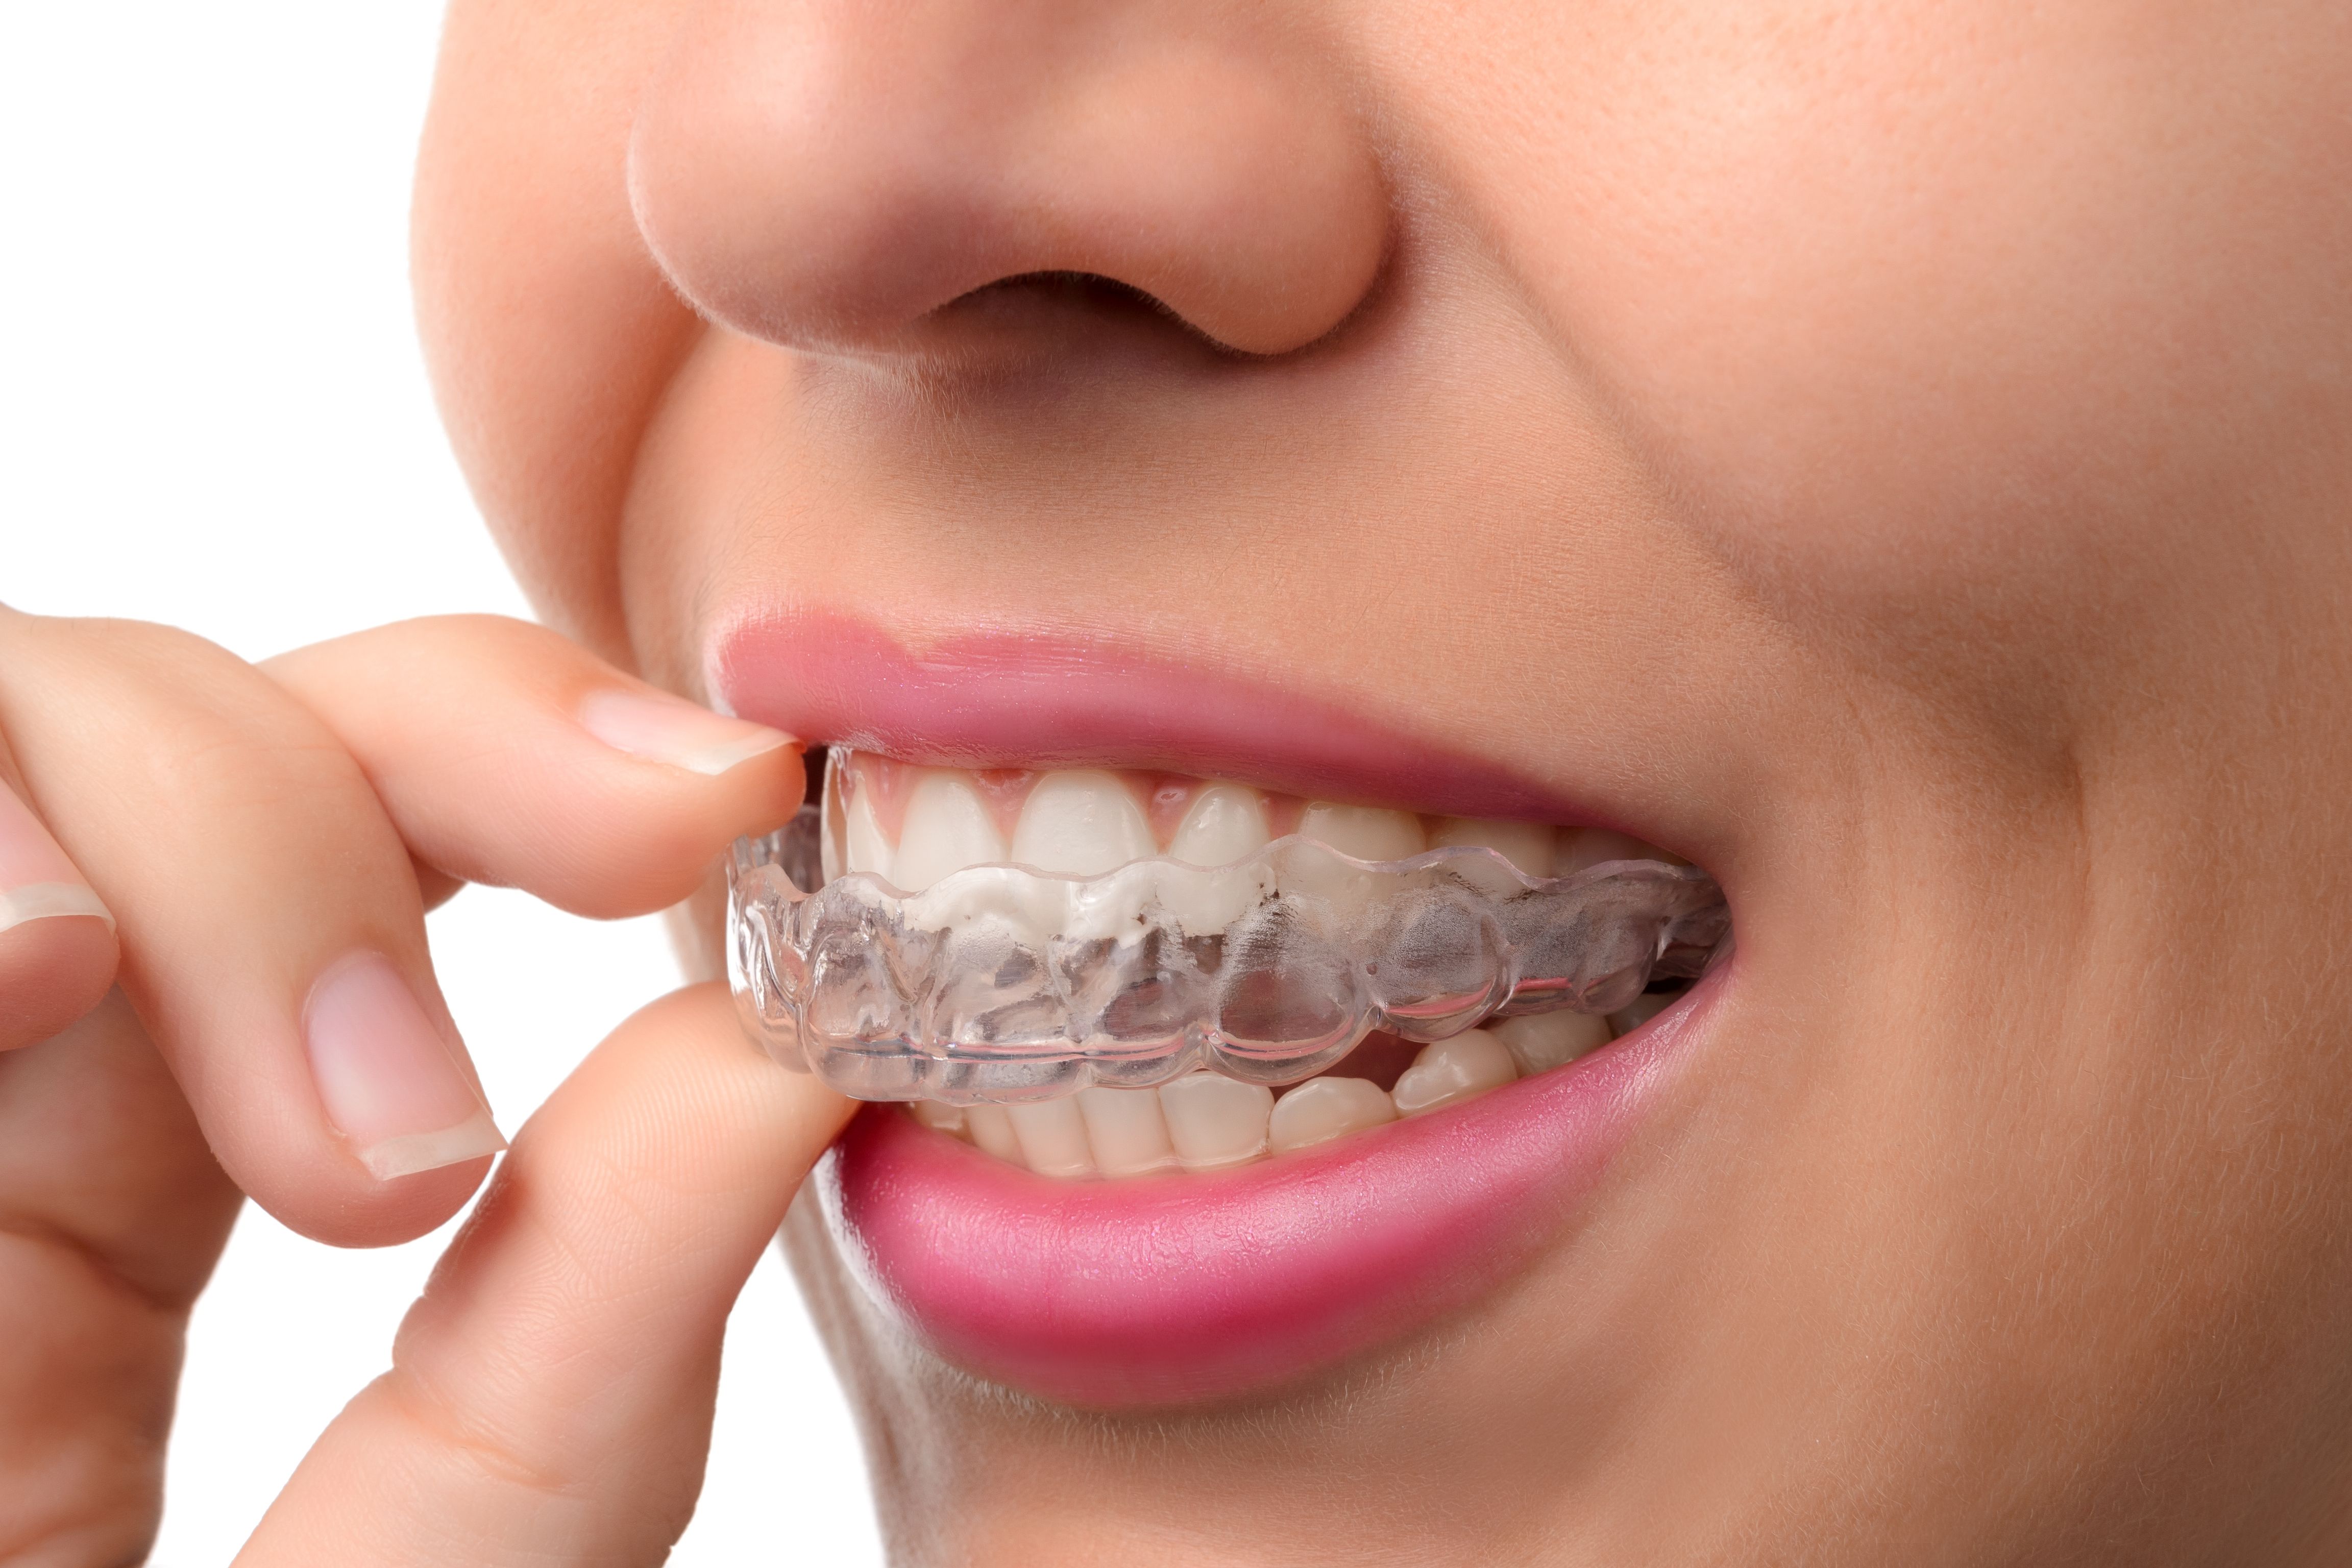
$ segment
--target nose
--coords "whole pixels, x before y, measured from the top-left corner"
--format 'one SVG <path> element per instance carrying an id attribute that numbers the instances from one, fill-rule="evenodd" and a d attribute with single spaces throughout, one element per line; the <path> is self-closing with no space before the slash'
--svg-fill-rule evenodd
<path id="1" fill-rule="evenodd" d="M 642 236 L 674 285 L 700 312 L 737 331 L 795 348 L 867 353 L 919 351 L 937 332 L 942 309 L 991 284 L 1049 274 L 1089 275 L 1143 293 L 1219 345 L 1254 354 L 1285 353 L 1325 336 L 1373 289 L 1388 238 L 1390 205 L 1376 154 L 1340 70 L 1247 0 L 718 0 L 691 8 L 636 112 L 630 152 L 631 198 Z"/>

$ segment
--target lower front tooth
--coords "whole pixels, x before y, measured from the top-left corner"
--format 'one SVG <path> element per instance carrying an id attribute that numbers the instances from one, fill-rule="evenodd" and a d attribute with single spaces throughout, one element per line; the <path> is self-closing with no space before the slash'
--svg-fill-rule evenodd
<path id="1" fill-rule="evenodd" d="M 1572 1061 L 1607 1043 L 1612 1037 L 1609 1020 L 1597 1016 L 1562 1011 L 1503 1019 L 1486 1026 L 1486 1029 L 1504 1043 L 1522 1076 L 1532 1076 Z"/>
<path id="2" fill-rule="evenodd" d="M 1023 1158 L 1033 1171 L 1045 1175 L 1067 1178 L 1089 1175 L 1096 1173 L 1084 1120 L 1075 1099 L 1065 1098 L 1044 1101 L 1006 1106 Z"/>
<path id="3" fill-rule="evenodd" d="M 1005 1107 L 990 1104 L 975 1104 L 966 1110 L 966 1127 L 974 1143 L 985 1152 L 1013 1164 L 1024 1164 L 1021 1146 Z"/>
<path id="4" fill-rule="evenodd" d="M 1158 1095 L 1154 1090 L 1089 1087 L 1075 1098 L 1083 1120 L 1095 1163 L 1103 1174 L 1113 1177 L 1140 1174 L 1170 1167 L 1177 1163 Z"/>
<path id="5" fill-rule="evenodd" d="M 1511 1054 L 1503 1042 L 1484 1029 L 1473 1029 L 1424 1047 L 1396 1084 L 1391 1095 L 1400 1115 L 1411 1118 L 1513 1082 L 1519 1074 Z"/>
<path id="6" fill-rule="evenodd" d="M 916 1100 L 911 1103 L 912 1113 L 919 1121 L 927 1126 L 960 1137 L 969 1136 L 965 1109 L 933 1100 Z"/>
<path id="7" fill-rule="evenodd" d="M 1160 1087 L 1157 1091 L 1171 1142 L 1178 1159 L 1187 1169 L 1207 1169 L 1245 1163 L 1265 1152 L 1274 1098 L 1265 1086 L 1244 1083 L 1206 1071 L 1197 1071 Z"/>
<path id="8" fill-rule="evenodd" d="M 1279 1152 L 1306 1147 L 1397 1120 L 1397 1108 L 1388 1093 L 1369 1079 L 1339 1077 L 1316 1077 L 1288 1090 L 1275 1103 L 1268 1128 L 1269 1149 Z"/>

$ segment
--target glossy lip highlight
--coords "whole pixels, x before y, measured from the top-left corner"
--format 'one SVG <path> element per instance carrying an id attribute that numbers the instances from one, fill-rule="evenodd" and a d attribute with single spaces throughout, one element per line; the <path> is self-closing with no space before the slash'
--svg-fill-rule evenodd
<path id="1" fill-rule="evenodd" d="M 1100 765 L 1233 779 L 1278 792 L 1455 815 L 1605 826 L 1643 837 L 1641 828 L 1580 810 L 1534 782 L 1289 690 L 1109 642 L 1015 631 L 960 632 L 915 652 L 865 620 L 814 609 L 743 616 L 710 639 L 704 677 L 712 697 L 729 712 L 794 733 L 932 765 L 1037 768 Z"/>
<path id="2" fill-rule="evenodd" d="M 1496 1289 L 1569 1221 L 1634 1123 L 1692 1050 L 1736 960 L 1643 1027 L 1579 1061 L 1431 1115 L 1229 1173 L 1073 1184 L 1016 1170 L 884 1106 L 864 1111 L 818 1168 L 819 1192 L 836 1241 L 863 1284 L 954 1365 L 1050 1400 L 1101 1409 L 1174 1405 L 1229 1398 L 1297 1380 L 1412 1331 Z"/>

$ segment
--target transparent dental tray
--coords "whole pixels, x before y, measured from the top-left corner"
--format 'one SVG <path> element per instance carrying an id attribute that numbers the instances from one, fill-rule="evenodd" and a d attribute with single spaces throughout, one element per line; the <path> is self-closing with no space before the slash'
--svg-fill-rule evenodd
<path id="1" fill-rule="evenodd" d="M 777 834 L 737 841 L 730 863 L 729 976 L 745 1023 L 778 1059 L 860 1100 L 1012 1102 L 1053 1099 L 1094 1085 L 1148 1088 L 1202 1067 L 1255 1084 L 1284 1085 L 1328 1069 L 1374 1029 L 1426 1043 L 1496 1017 L 1562 1009 L 1601 1015 L 1624 1007 L 1654 979 L 1698 975 L 1730 929 L 1718 886 L 1700 869 L 1646 860 L 1607 862 L 1562 879 L 1527 878 L 1492 849 L 1448 847 L 1391 862 L 1360 862 L 1306 837 L 1283 837 L 1234 865 L 1207 869 L 1160 858 L 1082 879 L 1001 865 L 969 868 L 912 895 L 863 872 L 820 883 L 819 811 L 812 805 Z"/>

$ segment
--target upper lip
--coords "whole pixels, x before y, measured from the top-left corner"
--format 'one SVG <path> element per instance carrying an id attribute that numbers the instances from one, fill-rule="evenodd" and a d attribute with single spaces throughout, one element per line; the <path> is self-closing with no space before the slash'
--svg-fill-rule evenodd
<path id="1" fill-rule="evenodd" d="M 972 767 L 1118 766 L 1226 778 L 1287 794 L 1410 807 L 1435 814 L 1640 829 L 1501 765 L 1432 742 L 1319 698 L 1129 646 L 1031 631 L 961 629 L 914 649 L 868 622 L 829 612 L 798 610 L 742 616 L 709 641 L 704 679 L 713 697 L 729 710 L 814 741 L 842 743 L 919 763 Z"/>

